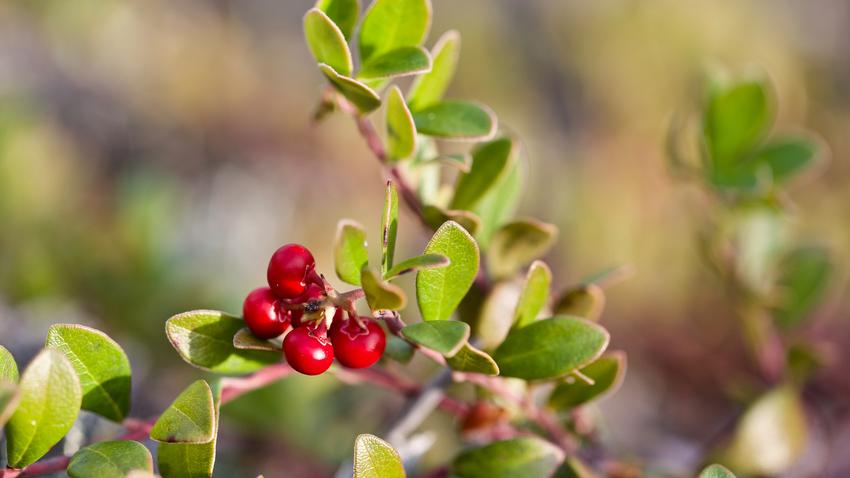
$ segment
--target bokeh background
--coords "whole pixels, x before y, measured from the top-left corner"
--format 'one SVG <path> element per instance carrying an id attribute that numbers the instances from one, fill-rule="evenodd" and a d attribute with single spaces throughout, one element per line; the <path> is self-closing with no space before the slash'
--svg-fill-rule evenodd
<path id="1" fill-rule="evenodd" d="M 335 115 L 316 126 L 311 121 L 323 84 L 301 36 L 301 16 L 313 4 L 308 0 L 74 0 L 0 2 L 0 341 L 24 364 L 38 351 L 50 323 L 78 322 L 104 329 L 128 350 L 134 369 L 134 416 L 157 414 L 199 372 L 182 362 L 164 337 L 163 323 L 172 314 L 197 307 L 239 312 L 244 294 L 263 283 L 269 254 L 283 242 L 302 242 L 313 250 L 321 269 L 332 272 L 331 248 L 337 219 L 356 218 L 377 238 L 383 189 L 382 173 L 346 115 Z M 637 274 L 609 291 L 603 322 L 613 333 L 612 347 L 629 353 L 630 368 L 622 390 L 600 404 L 605 448 L 663 476 L 686 476 L 712 441 L 740 411 L 735 388 L 746 388 L 746 354 L 729 299 L 698 253 L 696 234 L 704 219 L 705 200 L 696 188 L 671 177 L 665 167 L 663 140 L 671 113 L 697 106 L 705 72 L 719 66 L 735 71 L 760 70 L 771 76 L 778 101 L 779 131 L 803 127 L 820 133 L 832 153 L 823 174 L 794 184 L 789 193 L 796 205 L 795 234 L 830 246 L 836 269 L 826 301 L 800 335 L 825 343 L 831 360 L 816 377 L 815 390 L 824 390 L 810 419 L 812 440 L 801 463 L 786 476 L 850 476 L 850 376 L 846 372 L 850 336 L 846 273 L 850 264 L 850 89 L 850 4 L 842 0 L 547 1 L 507 0 L 435 0 L 430 46 L 445 29 L 459 29 L 463 38 L 460 68 L 449 94 L 483 101 L 498 113 L 502 127 L 523 139 L 530 166 L 521 212 L 558 224 L 561 236 L 548 258 L 560 288 L 611 265 L 630 264 Z M 317 477 L 330 475 L 350 452 L 356 432 L 381 433 L 401 404 L 400 398 L 363 386 L 349 386 L 328 378 L 290 378 L 225 406 L 216 476 Z M 452 419 L 438 413 L 424 425 L 442 437 L 426 460 L 444 462 L 457 445 Z M 410 215 L 401 218 L 402 251 L 417 253 L 427 238 Z M 434 371 L 426 363 L 415 362 L 408 373 L 423 377 Z M 103 425 L 93 424 L 88 433 L 110 433 Z"/>

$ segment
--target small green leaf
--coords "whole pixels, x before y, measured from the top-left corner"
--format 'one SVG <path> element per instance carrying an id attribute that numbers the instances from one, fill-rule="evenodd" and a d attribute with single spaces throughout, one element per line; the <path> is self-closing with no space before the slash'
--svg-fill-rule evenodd
<path id="1" fill-rule="evenodd" d="M 45 347 L 56 349 L 63 353 L 72 364 L 77 372 L 83 392 L 82 409 L 91 411 L 116 422 L 121 422 L 127 415 L 130 408 L 131 386 L 131 370 L 129 360 L 121 347 L 103 332 L 92 328 L 74 324 L 56 324 L 48 330 Z"/>
<path id="2" fill-rule="evenodd" d="M 404 308 L 407 300 L 404 291 L 399 287 L 393 284 L 381 280 L 377 274 L 368 268 L 364 268 L 361 272 L 361 282 L 367 301 L 371 310 L 400 310 Z"/>
<path id="3" fill-rule="evenodd" d="M 450 207 L 454 209 L 462 209 L 469 210 L 473 209 L 487 192 L 495 185 L 501 182 L 506 175 L 512 170 L 516 157 L 514 153 L 513 142 L 510 138 L 500 138 L 479 146 L 473 153 L 470 172 L 459 175 Z"/>
<path id="4" fill-rule="evenodd" d="M 723 466 L 716 464 L 712 464 L 703 470 L 700 474 L 698 478 L 736 478 L 734 474 Z"/>
<path id="5" fill-rule="evenodd" d="M 357 435 L 354 448 L 354 478 L 402 478 L 406 476 L 399 454 L 386 442 L 375 436 L 367 434 Z"/>
<path id="6" fill-rule="evenodd" d="M 475 323 L 475 334 L 478 341 L 476 345 L 486 350 L 493 350 L 501 344 L 514 325 L 515 313 L 521 292 L 521 284 L 516 281 L 499 281 L 493 285 L 482 304 L 477 308 L 478 312 Z M 466 299 L 460 308 L 462 309 L 468 305 Z"/>
<path id="7" fill-rule="evenodd" d="M 757 145 L 772 122 L 772 113 L 769 103 L 766 83 L 759 79 L 741 81 L 728 85 L 717 85 L 710 93 L 704 116 L 703 131 L 712 161 L 713 167 L 721 169 L 739 160 Z"/>
<path id="8" fill-rule="evenodd" d="M 609 333 L 599 325 L 576 317 L 557 316 L 552 318 L 537 321 L 525 327 L 512 330 L 504 341 L 496 350 L 493 355 L 503 375 L 527 380 L 548 379 L 561 377 L 592 362 L 602 354 L 609 343 Z"/>
<path id="9" fill-rule="evenodd" d="M 469 338 L 470 333 L 470 329 L 469 325 L 463 322 L 448 320 L 435 320 L 412 324 L 405 327 L 402 331 L 403 335 L 409 340 L 419 345 L 436 351 L 447 357 L 455 356 Z"/>
<path id="10" fill-rule="evenodd" d="M 150 435 L 151 439 L 161 442 L 174 443 L 207 443 L 213 439 L 215 431 L 215 407 L 212 391 L 208 383 L 203 380 L 198 380 L 185 389 L 159 418 L 152 429 Z"/>
<path id="11" fill-rule="evenodd" d="M 335 268 L 337 276 L 345 282 L 354 285 L 360 285 L 360 277 L 361 271 L 368 263 L 368 254 L 365 231 L 361 225 L 353 221 L 347 220 L 339 221 L 335 243 Z"/>
<path id="12" fill-rule="evenodd" d="M 514 321 L 515 327 L 520 328 L 525 326 L 535 321 L 538 315 L 545 305 L 548 299 L 552 276 L 551 270 L 543 261 L 535 261 L 530 267 L 526 277 L 525 284 L 518 301 L 514 316 Z"/>
<path id="13" fill-rule="evenodd" d="M 250 373 L 281 360 L 280 354 L 272 352 L 236 349 L 233 345 L 233 336 L 246 325 L 244 321 L 221 312 L 209 310 L 197 310 L 175 315 L 166 322 L 166 333 L 171 343 L 184 360 L 194 366 L 217 373 L 231 375 L 238 375 Z"/>
<path id="14" fill-rule="evenodd" d="M 342 31 L 321 9 L 313 8 L 308 11 L 304 17 L 304 32 L 310 51 L 318 63 L 326 64 L 343 76 L 347 76 L 351 74 L 353 67 L 351 54 Z"/>
<path id="15" fill-rule="evenodd" d="M 2 428 L 11 416 L 19 402 L 20 396 L 18 392 L 18 388 L 16 383 L 0 378 L 0 430 Z"/>
<path id="16" fill-rule="evenodd" d="M 432 228 L 437 229 L 443 224 L 448 221 L 453 221 L 457 223 L 471 234 L 475 234 L 478 229 L 480 224 L 480 220 L 476 214 L 472 212 L 463 210 L 447 210 L 431 205 L 427 205 L 423 207 L 422 213 L 425 219 Z"/>
<path id="17" fill-rule="evenodd" d="M 411 110 L 417 111 L 437 103 L 441 100 L 455 72 L 460 52 L 460 34 L 453 29 L 443 34 L 437 42 L 431 52 L 433 62 L 431 71 L 416 78 L 408 93 L 408 100 Z"/>
<path id="18" fill-rule="evenodd" d="M 626 357 L 624 353 L 618 351 L 605 354 L 595 361 L 579 370 L 583 375 L 591 379 L 595 383 L 591 384 L 578 378 L 571 376 L 566 377 L 554 390 L 549 399 L 549 406 L 559 410 L 571 409 L 598 399 L 615 391 L 621 385 L 626 369 Z"/>
<path id="19" fill-rule="evenodd" d="M 357 77 L 362 80 L 370 80 L 400 77 L 415 75 L 431 70 L 431 58 L 429 53 L 423 48 L 416 46 L 408 46 L 389 51 L 380 55 L 373 57 L 363 65 Z"/>
<path id="20" fill-rule="evenodd" d="M 446 267 L 450 264 L 450 260 L 446 256 L 439 254 L 425 254 L 402 261 L 390 269 L 385 275 L 385 279 L 389 280 L 410 272 Z"/>
<path id="21" fill-rule="evenodd" d="M 357 108 L 360 112 L 365 113 L 371 112 L 379 107 L 381 103 L 380 98 L 376 92 L 366 85 L 354 79 L 338 73 L 330 66 L 326 64 L 319 64 L 319 68 L 334 88 Z"/>
<path id="22" fill-rule="evenodd" d="M 554 308 L 554 313 L 560 315 L 572 315 L 585 318 L 592 321 L 598 321 L 604 308 L 605 302 L 605 297 L 604 292 L 601 287 L 593 283 L 587 283 L 568 289 L 561 294 Z"/>
<path id="23" fill-rule="evenodd" d="M 777 302 L 773 307 L 774 316 L 779 324 L 785 327 L 790 327 L 801 323 L 810 313 L 819 302 L 827 288 L 833 267 L 828 252 L 822 248 L 814 246 L 805 246 L 793 250 L 780 262 L 780 274 L 776 285 L 780 295 Z"/>
<path id="24" fill-rule="evenodd" d="M 508 223 L 499 228 L 492 237 L 488 251 L 488 269 L 494 278 L 506 278 L 516 273 L 526 264 L 546 253 L 557 237 L 557 227 L 534 219 L 520 219 Z"/>
<path id="25" fill-rule="evenodd" d="M 804 451 L 807 442 L 808 428 L 804 408 L 796 390 L 789 386 L 781 386 L 768 392 L 751 405 L 739 422 L 731 443 L 721 462 L 743 475 L 772 476 L 780 475 L 793 465 Z"/>
<path id="26" fill-rule="evenodd" d="M 495 231 L 514 215 L 517 208 L 524 184 L 525 170 L 524 156 L 518 154 L 514 167 L 504 179 L 493 185 L 490 189 L 480 200 L 474 211 L 480 219 L 480 226 L 475 235 L 476 239 L 484 250 L 486 250 Z"/>
<path id="27" fill-rule="evenodd" d="M 254 350 L 274 352 L 281 352 L 283 348 L 278 344 L 270 341 L 257 338 L 248 328 L 241 328 L 233 337 L 233 345 L 236 349 L 245 350 Z"/>
<path id="28" fill-rule="evenodd" d="M 500 374 L 500 370 L 498 365 L 490 355 L 476 348 L 468 343 L 464 343 L 457 353 L 446 359 L 448 366 L 454 371 L 477 373 L 495 376 Z"/>
<path id="29" fill-rule="evenodd" d="M 486 106 L 471 102 L 459 100 L 444 100 L 412 113 L 418 132 L 425 135 L 449 139 L 476 141 L 483 141 L 493 137 L 497 128 L 497 120 L 494 113 Z"/>
<path id="30" fill-rule="evenodd" d="M 9 467 L 22 468 L 38 460 L 66 435 L 71 428 L 79 413 L 82 399 L 82 392 L 78 378 L 73 366 L 63 354 L 56 350 L 46 349 L 37 355 L 23 373 L 19 386 L 20 399 L 17 407 L 6 425 L 7 453 Z"/>
<path id="31" fill-rule="evenodd" d="M 573 456 L 567 458 L 561 466 L 553 476 L 553 478 L 596 478 L 596 474 L 591 470 L 589 466 L 577 457 Z"/>
<path id="32" fill-rule="evenodd" d="M 10 352 L 0 344 L 0 380 L 5 380 L 16 383 L 19 378 L 18 368 L 14 358 Z"/>
<path id="33" fill-rule="evenodd" d="M 338 27 L 346 39 L 349 39 L 357 23 L 360 11 L 360 4 L 359 0 L 318 0 L 315 7 L 323 11 Z"/>
<path id="34" fill-rule="evenodd" d="M 387 143 L 387 152 L 390 159 L 395 160 L 406 158 L 412 155 L 415 149 L 416 134 L 415 125 L 411 114 L 398 87 L 394 85 L 390 90 L 387 100 L 386 113 Z"/>
<path id="35" fill-rule="evenodd" d="M 758 165 L 765 165 L 770 168 L 772 178 L 774 182 L 780 183 L 790 179 L 793 175 L 814 164 L 818 157 L 818 144 L 812 139 L 801 137 L 787 137 L 770 141 L 759 149 L 751 161 Z"/>
<path id="36" fill-rule="evenodd" d="M 386 347 L 384 352 L 384 356 L 400 363 L 407 364 L 412 358 L 415 351 L 413 347 L 406 341 L 401 339 L 394 335 L 388 335 L 386 339 Z"/>
<path id="37" fill-rule="evenodd" d="M 76 452 L 70 460 L 67 471 L 70 478 L 108 477 L 121 478 L 126 477 L 129 472 L 133 470 L 153 471 L 153 463 L 151 455 L 147 448 L 139 442 L 124 440 L 115 440 L 96 443 L 83 448 Z"/>
<path id="38" fill-rule="evenodd" d="M 398 207 L 398 196 L 396 188 L 392 181 L 388 181 L 386 186 L 384 207 L 382 217 L 382 273 L 385 275 L 393 266 L 394 257 L 397 235 Z"/>
<path id="39" fill-rule="evenodd" d="M 461 453 L 454 461 L 452 468 L 452 476 L 458 478 L 506 478 L 529 477 L 546 477 L 551 476 L 564 459 L 564 451 L 552 444 L 539 438 L 529 436 L 494 442 L 482 447 L 471 449 Z"/>
<path id="40" fill-rule="evenodd" d="M 430 26 L 431 16 L 431 5 L 429 0 L 374 0 L 365 15 L 359 33 L 359 45 L 361 61 L 366 62 L 373 57 L 401 47 L 421 45 L 427 35 Z"/>
<path id="41" fill-rule="evenodd" d="M 441 254 L 449 258 L 450 264 L 443 268 L 418 271 L 416 280 L 417 300 L 423 320 L 444 320 L 449 319 L 473 283 L 478 272 L 479 262 L 479 252 L 478 247 L 471 235 L 457 223 L 450 221 L 443 224 L 434 234 L 425 249 L 424 254 Z"/>
<path id="42" fill-rule="evenodd" d="M 157 449 L 157 458 L 158 468 L 163 478 L 208 478 L 212 477 L 214 467 L 219 419 L 219 410 L 221 399 L 221 387 L 217 384 L 213 384 L 212 389 L 215 411 L 214 415 L 215 425 L 213 439 L 207 443 L 200 444 L 184 443 L 169 443 L 159 442 Z"/>

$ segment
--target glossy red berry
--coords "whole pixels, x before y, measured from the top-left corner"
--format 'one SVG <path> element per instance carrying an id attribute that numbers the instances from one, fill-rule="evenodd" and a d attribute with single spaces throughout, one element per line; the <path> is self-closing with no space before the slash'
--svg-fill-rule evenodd
<path id="1" fill-rule="evenodd" d="M 285 299 L 295 299 L 305 293 L 309 278 L 315 267 L 315 261 L 309 250 L 303 246 L 296 244 L 288 244 L 281 247 L 272 255 L 267 272 L 268 283 L 273 292 L 279 297 Z"/>
<path id="2" fill-rule="evenodd" d="M 297 299 L 292 302 L 302 303 L 305 308 L 309 308 L 309 304 L 314 301 L 320 300 L 325 297 L 326 293 L 323 287 L 315 283 L 308 284 L 304 293 Z M 293 309 L 291 312 L 291 318 L 293 326 L 296 327 L 301 325 L 301 319 L 305 313 L 305 309 Z"/>
<path id="3" fill-rule="evenodd" d="M 279 300 L 268 287 L 262 287 L 254 290 L 246 297 L 243 306 L 243 317 L 248 327 L 255 336 L 262 339 L 267 339 L 279 336 L 283 333 L 289 324 L 288 312 L 280 307 Z"/>
<path id="4" fill-rule="evenodd" d="M 334 357 L 333 347 L 325 332 L 312 327 L 298 327 L 289 332 L 284 338 L 283 347 L 286 360 L 293 369 L 303 374 L 310 375 L 317 375 L 326 371 L 332 364 Z"/>
<path id="5" fill-rule="evenodd" d="M 377 322 L 367 317 L 361 317 L 360 319 L 366 327 L 361 327 L 355 320 L 335 320 L 330 331 L 330 336 L 337 360 L 343 365 L 350 368 L 366 368 L 377 362 L 383 354 L 386 344 L 386 337 L 384 331 Z"/>

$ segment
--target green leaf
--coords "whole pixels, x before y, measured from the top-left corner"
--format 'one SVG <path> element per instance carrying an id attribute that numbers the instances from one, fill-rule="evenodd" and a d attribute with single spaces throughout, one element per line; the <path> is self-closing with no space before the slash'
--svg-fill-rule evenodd
<path id="1" fill-rule="evenodd" d="M 198 380 L 185 389 L 159 418 L 152 429 L 150 435 L 151 439 L 161 442 L 174 443 L 207 443 L 213 439 L 215 431 L 215 407 L 212 391 L 208 383 L 203 380 Z"/>
<path id="2" fill-rule="evenodd" d="M 494 442 L 482 447 L 470 449 L 457 456 L 452 466 L 452 476 L 458 478 L 506 478 L 529 477 L 547 477 L 552 475 L 556 469 L 563 461 L 565 456 L 562 450 L 549 442 L 536 437 L 529 436 Z"/>
<path id="3" fill-rule="evenodd" d="M 481 305 L 477 309 L 477 320 L 470 322 L 475 324 L 475 334 L 478 341 L 477 345 L 486 350 L 493 350 L 502 343 L 514 324 L 515 312 L 521 293 L 521 284 L 516 281 L 500 281 L 493 284 Z M 464 307 L 473 308 L 465 298 L 460 310 L 462 315 Z M 462 317 L 461 320 L 469 320 Z"/>
<path id="4" fill-rule="evenodd" d="M 108 477 L 120 478 L 125 477 L 130 471 L 135 470 L 153 471 L 153 463 L 151 455 L 147 448 L 139 442 L 124 440 L 115 440 L 96 443 L 83 448 L 76 452 L 70 460 L 67 471 L 70 478 Z"/>
<path id="5" fill-rule="evenodd" d="M 402 330 L 403 335 L 409 340 L 419 345 L 438 352 L 447 357 L 455 356 L 469 338 L 470 334 L 470 329 L 469 325 L 463 322 L 448 320 L 435 320 L 412 324 L 405 327 Z"/>
<path id="6" fill-rule="evenodd" d="M 351 55 L 345 37 L 339 27 L 320 9 L 312 8 L 304 15 L 304 30 L 309 49 L 318 63 L 326 64 L 342 75 L 347 76 L 351 74 L 353 67 Z"/>
<path id="7" fill-rule="evenodd" d="M 450 264 L 443 268 L 418 271 L 416 280 L 417 300 L 423 320 L 444 320 L 449 319 L 473 283 L 478 272 L 479 262 L 479 249 L 472 236 L 456 222 L 448 221 L 437 230 L 425 248 L 424 254 L 441 254 L 449 258 Z"/>
<path id="8" fill-rule="evenodd" d="M 395 160 L 406 158 L 412 155 L 415 149 L 416 134 L 415 125 L 411 114 L 398 87 L 394 85 L 390 90 L 387 100 L 386 113 L 387 143 L 387 152 L 390 159 Z"/>
<path id="9" fill-rule="evenodd" d="M 598 321 L 604 308 L 605 302 L 605 297 L 603 289 L 599 286 L 593 283 L 587 283 L 568 289 L 561 294 L 554 308 L 554 313 L 558 315 L 572 315 L 582 317 L 592 321 Z"/>
<path id="10" fill-rule="evenodd" d="M 407 364 L 412 358 L 415 351 L 413 347 L 406 341 L 394 335 L 388 335 L 386 338 L 386 347 L 384 352 L 384 356 L 400 363 Z"/>
<path id="11" fill-rule="evenodd" d="M 403 290 L 399 287 L 395 285 L 384 281 L 374 272 L 368 268 L 364 268 L 361 272 L 361 282 L 367 301 L 371 310 L 402 310 L 406 305 L 406 296 Z"/>
<path id="12" fill-rule="evenodd" d="M 373 57 L 363 64 L 357 78 L 363 80 L 371 80 L 409 76 L 431 71 L 431 58 L 429 53 L 423 48 L 416 46 L 409 46 L 395 49 Z"/>
<path id="13" fill-rule="evenodd" d="M 773 309 L 774 316 L 778 323 L 786 328 L 802 323 L 820 301 L 826 291 L 832 272 L 832 263 L 828 252 L 822 248 L 814 246 L 805 246 L 793 250 L 786 256 L 780 264 L 780 275 L 776 285 L 779 292 L 779 298 Z"/>
<path id="14" fill-rule="evenodd" d="M 596 478 L 596 476 L 587 464 L 575 456 L 567 457 L 565 461 L 553 476 L 553 478 Z"/>
<path id="15" fill-rule="evenodd" d="M 317 0 L 315 7 L 323 11 L 338 27 L 346 39 L 349 39 L 357 23 L 360 11 L 360 4 L 359 0 Z"/>
<path id="16" fill-rule="evenodd" d="M 16 383 L 19 378 L 18 368 L 14 358 L 10 352 L 0 344 L 0 380 L 5 380 Z"/>
<path id="17" fill-rule="evenodd" d="M 543 261 L 535 261 L 530 267 L 526 277 L 525 284 L 519 298 L 514 315 L 514 321 L 515 327 L 520 328 L 525 326 L 535 321 L 538 315 L 547 302 L 552 278 L 552 273 L 548 266 Z"/>
<path id="18" fill-rule="evenodd" d="M 245 350 L 255 350 L 281 353 L 282 347 L 278 344 L 270 341 L 257 338 L 248 328 L 241 328 L 233 337 L 233 345 L 236 349 Z"/>
<path id="19" fill-rule="evenodd" d="M 319 64 L 319 68 L 334 88 L 356 107 L 360 112 L 365 113 L 371 112 L 380 106 L 381 102 L 380 98 L 376 92 L 366 85 L 356 80 L 344 75 L 337 73 L 333 68 L 326 64 Z"/>
<path id="20" fill-rule="evenodd" d="M 423 215 L 428 224 L 434 229 L 438 228 L 447 221 L 453 221 L 457 223 L 471 234 L 475 234 L 478 229 L 480 224 L 480 220 L 477 215 L 470 211 L 458 210 L 447 210 L 431 205 L 425 205 L 422 210 Z"/>
<path id="21" fill-rule="evenodd" d="M 468 343 L 464 343 L 458 352 L 452 356 L 446 359 L 448 366 L 454 371 L 477 373 L 494 376 L 500 374 L 500 370 L 498 365 L 490 355 L 476 348 Z"/>
<path id="22" fill-rule="evenodd" d="M 240 375 L 254 372 L 268 365 L 282 360 L 280 354 L 272 352 L 236 349 L 233 345 L 233 336 L 245 325 L 244 321 L 221 312 L 209 310 L 197 310 L 175 315 L 166 322 L 166 333 L 171 343 L 184 360 L 194 366 L 217 373 L 231 375 Z"/>
<path id="23" fill-rule="evenodd" d="M 431 5 L 429 0 L 374 0 L 365 15 L 359 33 L 359 45 L 361 61 L 365 63 L 373 57 L 401 47 L 421 45 L 427 35 L 430 26 L 431 16 Z"/>
<path id="24" fill-rule="evenodd" d="M 563 376 L 590 363 L 600 356 L 609 343 L 609 333 L 599 325 L 576 317 L 558 316 L 552 318 L 537 321 L 522 328 L 512 330 L 502 344 L 496 349 L 493 356 L 499 367 L 503 376 L 515 377 L 527 380 L 549 379 Z"/>
<path id="25" fill-rule="evenodd" d="M 513 168 L 505 178 L 492 186 L 479 202 L 474 211 L 480 219 L 480 226 L 475 234 L 476 239 L 484 250 L 486 250 L 495 231 L 514 215 L 517 208 L 523 187 L 525 174 L 524 156 L 518 155 Z"/>
<path id="26" fill-rule="evenodd" d="M 499 228 L 492 237 L 488 251 L 488 268 L 493 278 L 506 278 L 516 273 L 526 264 L 546 253 L 557 237 L 557 227 L 534 219 L 520 219 L 508 223 Z"/>
<path id="27" fill-rule="evenodd" d="M 130 408 L 131 386 L 131 369 L 129 361 L 123 349 L 115 341 L 99 330 L 75 324 L 58 324 L 50 327 L 48 331 L 45 346 L 61 351 L 76 369 L 83 392 L 82 409 L 91 411 L 116 422 L 121 422 L 128 414 Z"/>
<path id="28" fill-rule="evenodd" d="M 46 349 L 37 355 L 23 373 L 19 386 L 20 399 L 17 407 L 6 425 L 7 453 L 9 467 L 22 468 L 38 460 L 66 435 L 72 426 L 80 410 L 82 393 L 78 377 L 72 365 L 64 355 L 56 350 Z"/>
<path id="29" fill-rule="evenodd" d="M 450 260 L 446 256 L 439 254 L 424 254 L 419 256 L 405 260 L 399 263 L 386 272 L 385 279 L 389 280 L 404 274 L 411 272 L 446 267 L 450 264 Z"/>
<path id="30" fill-rule="evenodd" d="M 470 210 L 474 208 L 482 198 L 490 189 L 503 180 L 506 175 L 513 169 L 516 157 L 514 153 L 514 142 L 509 138 L 500 138 L 479 146 L 473 153 L 470 171 L 459 176 L 456 184 L 454 196 L 450 205 L 451 208 Z"/>
<path id="31" fill-rule="evenodd" d="M 818 156 L 818 145 L 814 140 L 802 137 L 788 137 L 770 141 L 757 151 L 751 162 L 757 165 L 765 165 L 770 169 L 772 178 L 775 183 L 780 183 L 790 179 L 793 175 L 814 164 Z"/>
<path id="32" fill-rule="evenodd" d="M 703 132 L 714 168 L 722 168 L 739 160 L 756 146 L 766 132 L 772 121 L 772 113 L 768 98 L 767 87 L 761 79 L 741 81 L 730 85 L 719 85 L 710 93 L 703 120 Z"/>
<path id="33" fill-rule="evenodd" d="M 354 478 L 404 478 L 406 475 L 399 455 L 388 443 L 375 436 L 367 434 L 357 435 L 354 448 Z"/>
<path id="34" fill-rule="evenodd" d="M 4 379 L 0 379 L 0 430 L 4 426 L 13 413 L 19 402 L 20 396 L 18 392 L 18 388 L 16 383 Z"/>
<path id="35" fill-rule="evenodd" d="M 723 466 L 716 464 L 712 464 L 703 470 L 700 474 L 698 478 L 736 478 L 734 474 Z"/>
<path id="36" fill-rule="evenodd" d="M 576 377 L 568 376 L 554 390 L 549 399 L 549 406 L 559 410 L 565 410 L 589 403 L 615 391 L 619 388 L 625 375 L 626 365 L 626 357 L 624 353 L 618 351 L 605 354 L 595 361 L 579 370 L 583 375 L 591 379 L 595 383 L 591 384 Z"/>
<path id="37" fill-rule="evenodd" d="M 215 423 L 213 440 L 203 444 L 179 443 L 159 443 L 157 449 L 157 458 L 158 468 L 163 478 L 208 478 L 212 477 L 214 467 L 219 420 L 220 415 L 219 411 L 221 400 L 221 387 L 217 384 L 213 384 L 212 389 L 215 411 L 214 417 Z"/>
<path id="38" fill-rule="evenodd" d="M 497 120 L 494 113 L 486 106 L 471 102 L 459 100 L 444 100 L 414 112 L 413 117 L 418 132 L 425 135 L 449 139 L 476 141 L 483 141 L 493 137 L 497 128 Z"/>
<path id="39" fill-rule="evenodd" d="M 431 71 L 416 78 L 407 95 L 411 110 L 417 111 L 437 103 L 441 100 L 455 72 L 459 56 L 461 43 L 459 33 L 453 29 L 442 35 L 432 50 L 431 55 L 433 59 Z"/>
<path id="40" fill-rule="evenodd" d="M 368 263 L 368 254 L 365 231 L 360 224 L 349 220 L 344 220 L 339 222 L 335 242 L 335 268 L 337 276 L 345 282 L 354 285 L 360 285 L 360 277 L 361 271 Z"/>
<path id="41" fill-rule="evenodd" d="M 437 156 L 431 159 L 422 160 L 418 165 L 420 167 L 428 167 L 433 166 L 435 162 L 454 168 L 461 172 L 466 173 L 470 170 L 472 162 L 472 155 L 465 153 L 460 153 L 458 154 L 446 154 Z"/>
<path id="42" fill-rule="evenodd" d="M 796 390 L 789 386 L 781 386 L 768 392 L 751 405 L 739 422 L 731 443 L 725 453 L 721 462 L 743 475 L 772 476 L 780 475 L 794 464 L 803 452 L 807 443 L 808 429 L 804 408 Z"/>
<path id="43" fill-rule="evenodd" d="M 398 196 L 396 186 L 389 180 L 386 187 L 384 207 L 382 217 L 382 273 L 385 275 L 393 266 L 397 235 L 398 207 Z"/>

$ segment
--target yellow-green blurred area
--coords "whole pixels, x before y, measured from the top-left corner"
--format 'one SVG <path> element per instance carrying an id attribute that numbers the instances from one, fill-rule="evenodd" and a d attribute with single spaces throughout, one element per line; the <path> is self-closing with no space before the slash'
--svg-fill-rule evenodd
<path id="1" fill-rule="evenodd" d="M 105 330 L 126 348 L 134 368 L 134 417 L 154 416 L 201 372 L 182 362 L 164 337 L 164 321 L 173 314 L 198 307 L 239 313 L 243 296 L 264 282 L 268 256 L 282 243 L 301 242 L 313 250 L 322 273 L 333 276 L 332 247 L 337 220 L 350 217 L 367 226 L 371 246 L 377 246 L 384 184 L 381 170 L 347 116 L 338 112 L 318 125 L 311 121 L 324 84 L 302 38 L 301 17 L 313 2 L 277 0 L 93 0 L 23 1 L 0 1 L 0 340 L 23 365 L 38 351 L 50 323 L 79 322 Z M 850 380 L 845 368 L 850 335 L 846 272 L 850 262 L 850 85 L 850 5 L 843 0 L 781 1 L 626 1 L 434 0 L 434 19 L 427 47 L 449 28 L 462 32 L 461 64 L 448 96 L 479 100 L 495 109 L 502 129 L 521 138 L 530 164 L 520 213 L 557 224 L 561 233 L 547 258 L 559 289 L 612 265 L 630 264 L 637 274 L 608 291 L 602 323 L 612 331 L 612 347 L 629 353 L 629 371 L 622 389 L 590 412 L 600 416 L 604 452 L 623 456 L 661 476 L 686 476 L 754 394 L 747 354 L 727 291 L 699 255 L 698 236 L 710 206 L 697 188 L 670 176 L 664 162 L 664 137 L 672 112 L 698 108 L 705 72 L 720 66 L 732 72 L 763 71 L 772 79 L 778 112 L 777 132 L 808 128 L 823 137 L 830 159 L 818 175 L 809 175 L 789 187 L 795 239 L 825 244 L 834 255 L 835 271 L 827 298 L 797 335 L 824 346 L 827 361 L 804 400 L 815 400 L 804 458 L 786 476 L 850 476 L 850 414 Z M 345 385 L 328 375 L 318 378 L 294 377 L 225 406 L 216 476 L 328 477 L 349 454 L 356 433 L 382 433 L 402 405 L 402 398 L 372 387 Z M 430 463 L 446 462 L 457 449 L 456 422 L 438 411 L 424 426 L 439 433 L 438 445 L 424 458 Z M 420 252 L 429 236 L 405 210 L 400 220 L 400 258 Z M 418 359 L 403 372 L 424 380 L 435 370 Z"/>

